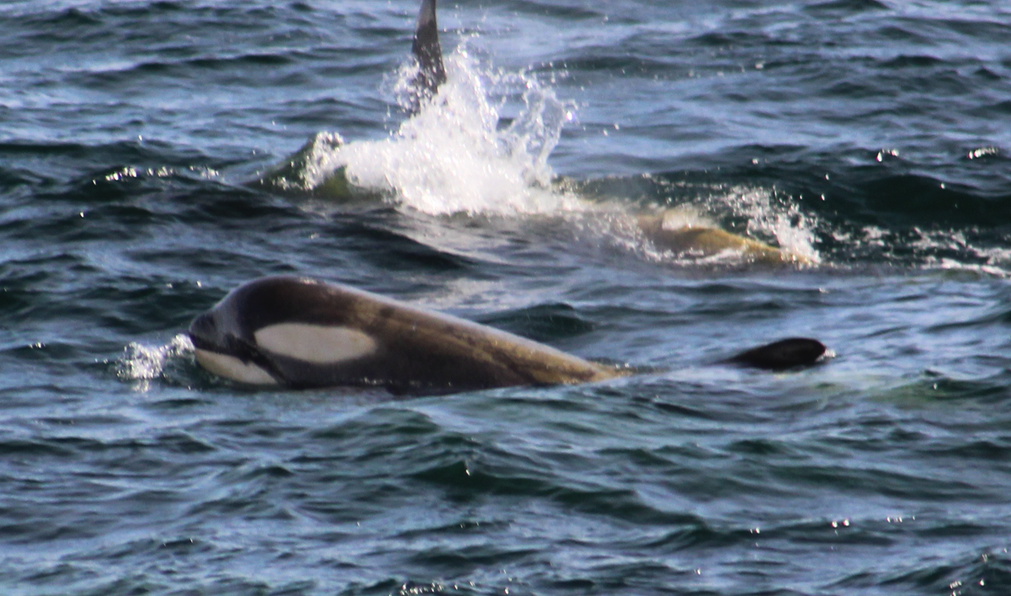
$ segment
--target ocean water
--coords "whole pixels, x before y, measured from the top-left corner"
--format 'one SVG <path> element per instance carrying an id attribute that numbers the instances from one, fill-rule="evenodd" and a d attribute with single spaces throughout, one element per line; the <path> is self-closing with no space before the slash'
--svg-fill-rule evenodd
<path id="1" fill-rule="evenodd" d="M 19 595 L 220 594 L 667 594 L 748 595 L 1011 594 L 1011 59 L 1011 8 L 996 0 L 794 0 L 686 2 L 527 0 L 443 2 L 439 16 L 449 79 L 436 102 L 411 119 L 402 110 L 416 3 L 408 1 L 16 0 L 0 4 L 0 592 Z M 399 398 L 372 390 L 254 391 L 214 378 L 197 368 L 184 332 L 190 321 L 244 280 L 289 272 L 341 282 L 500 327 L 585 357 L 637 367 L 643 374 L 598 384 Z M 663 252 L 635 231 L 634 214 L 668 207 L 809 258 L 809 266 L 769 268 L 730 255 L 702 258 Z M 376 195 L 347 202 L 247 185 L 321 132 L 340 134 L 342 147 L 321 146 L 302 178 L 313 181 L 339 165 Z M 811 369 L 774 374 L 718 364 L 737 350 L 794 334 L 821 338 L 836 356 Z"/>

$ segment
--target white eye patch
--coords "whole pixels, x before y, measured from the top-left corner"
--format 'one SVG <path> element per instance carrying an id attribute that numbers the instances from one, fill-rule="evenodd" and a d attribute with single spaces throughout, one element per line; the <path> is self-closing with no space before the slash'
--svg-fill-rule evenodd
<path id="1" fill-rule="evenodd" d="M 353 360 L 372 353 L 376 350 L 376 342 L 372 337 L 358 330 L 347 327 L 333 326 L 321 326 L 304 323 L 280 323 L 259 329 L 253 334 L 259 347 L 275 354 L 317 364 L 332 363 Z"/>
<path id="2" fill-rule="evenodd" d="M 266 371 L 255 364 L 243 362 L 239 359 L 228 355 L 199 349 L 195 349 L 195 356 L 198 363 L 205 369 L 213 374 L 243 383 L 255 385 L 276 385 L 277 381 Z"/>

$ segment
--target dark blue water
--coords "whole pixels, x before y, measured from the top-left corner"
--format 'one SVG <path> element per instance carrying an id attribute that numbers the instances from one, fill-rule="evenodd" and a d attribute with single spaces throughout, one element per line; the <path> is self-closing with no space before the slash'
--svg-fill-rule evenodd
<path id="1" fill-rule="evenodd" d="M 417 3 L 45 0 L 0 5 L 0 585 L 6 594 L 911 594 L 1004 595 L 1011 592 L 1011 159 L 1011 11 L 998 1 L 872 0 L 684 3 L 519 1 L 443 3 L 439 13 L 449 74 L 444 101 L 409 120 L 399 107 Z M 593 385 L 498 390 L 408 400 L 364 390 L 250 391 L 199 371 L 183 333 L 190 320 L 243 281 L 272 273 L 295 273 L 339 281 L 506 329 L 583 356 L 633 366 L 649 373 Z M 699 259 L 665 252 L 636 233 L 631 213 L 667 207 L 810 258 L 812 266 L 762 268 L 733 257 Z M 355 180 L 380 194 L 351 203 L 246 185 L 323 130 L 341 134 L 343 149 L 317 152 L 308 179 L 344 163 Z M 809 370 L 772 374 L 714 364 L 741 348 L 792 335 L 818 336 L 837 356 Z"/>

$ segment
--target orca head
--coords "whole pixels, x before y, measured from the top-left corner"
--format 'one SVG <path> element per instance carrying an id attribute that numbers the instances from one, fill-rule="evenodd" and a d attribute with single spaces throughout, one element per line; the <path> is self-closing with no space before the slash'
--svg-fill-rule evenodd
<path id="1" fill-rule="evenodd" d="M 335 378 L 332 371 L 346 364 L 373 355 L 378 349 L 381 342 L 351 322 L 354 302 L 347 291 L 316 280 L 286 276 L 272 276 L 251 281 L 234 290 L 209 311 L 196 317 L 188 329 L 198 364 L 214 374 L 250 385 L 284 385 L 292 387 L 316 386 L 324 383 L 320 379 Z"/>
<path id="2" fill-rule="evenodd" d="M 187 331 L 195 350 L 195 356 L 198 364 L 211 373 L 246 384 L 255 385 L 277 385 L 280 381 L 271 371 L 269 360 L 259 351 L 254 338 L 251 342 L 248 334 L 242 332 L 234 306 L 229 300 L 233 296 L 229 295 L 211 310 L 196 317 Z"/>

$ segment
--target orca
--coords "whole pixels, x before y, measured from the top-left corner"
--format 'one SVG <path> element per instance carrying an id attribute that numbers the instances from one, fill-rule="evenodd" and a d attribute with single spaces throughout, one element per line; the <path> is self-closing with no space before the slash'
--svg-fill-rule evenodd
<path id="1" fill-rule="evenodd" d="M 431 311 L 350 287 L 299 276 L 269 276 L 250 281 L 232 291 L 209 311 L 196 317 L 188 329 L 198 364 L 211 373 L 246 385 L 287 387 L 296 389 L 344 386 L 384 388 L 394 394 L 436 394 L 524 385 L 539 386 L 596 382 L 633 374 L 633 369 L 600 365 L 507 332 L 445 314 Z M 814 364 L 825 354 L 825 347 L 814 339 L 794 338 L 747 350 L 727 361 L 763 369 L 778 370 Z"/>
<path id="2" fill-rule="evenodd" d="M 793 265 L 813 265 L 812 261 L 805 256 L 727 231 L 713 225 L 670 226 L 671 219 L 664 215 L 640 214 L 634 219 L 645 237 L 660 251 L 671 251 L 681 257 L 706 258 L 726 254 L 738 256 L 747 262 L 770 266 Z M 345 143 L 339 134 L 323 132 L 314 136 L 294 154 L 256 180 L 249 183 L 251 187 L 299 197 L 305 196 L 343 203 L 380 201 L 383 194 L 376 190 L 358 186 L 349 180 L 345 166 L 340 166 L 321 180 L 309 179 L 307 172 L 315 171 L 319 166 L 313 162 L 316 157 L 336 150 Z M 406 110 L 409 115 L 417 114 L 426 103 L 434 99 L 447 78 L 439 37 L 436 13 L 436 0 L 422 0 L 412 41 L 412 58 L 418 69 L 411 81 Z M 576 186 L 571 179 L 560 177 L 553 182 L 553 188 L 561 192 Z"/>
<path id="3" fill-rule="evenodd" d="M 273 276 L 253 280 L 232 291 L 210 311 L 195 318 L 189 329 L 198 364 L 214 374 L 250 385 L 277 385 L 293 388 L 340 386 L 379 386 L 396 393 L 427 394 L 520 385 L 548 385 L 590 382 L 619 376 L 621 372 L 565 353 L 537 342 L 449 315 L 426 310 L 357 289 L 303 277 Z"/>

